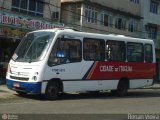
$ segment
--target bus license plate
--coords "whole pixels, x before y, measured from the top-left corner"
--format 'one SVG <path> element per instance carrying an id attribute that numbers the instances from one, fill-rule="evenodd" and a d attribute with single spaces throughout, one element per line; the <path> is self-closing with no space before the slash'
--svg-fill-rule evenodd
<path id="1" fill-rule="evenodd" d="M 13 87 L 20 87 L 20 84 L 19 83 L 15 83 L 14 82 Z"/>

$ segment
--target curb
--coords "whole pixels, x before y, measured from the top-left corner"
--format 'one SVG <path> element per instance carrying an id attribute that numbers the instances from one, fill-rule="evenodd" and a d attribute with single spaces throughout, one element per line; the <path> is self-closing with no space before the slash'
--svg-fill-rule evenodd
<path id="1" fill-rule="evenodd" d="M 142 89 L 160 89 L 160 82 L 157 82 L 155 83 L 151 86 L 142 87 Z"/>
<path id="2" fill-rule="evenodd" d="M 144 87 L 142 88 L 137 88 L 140 89 L 160 89 L 160 87 Z"/>

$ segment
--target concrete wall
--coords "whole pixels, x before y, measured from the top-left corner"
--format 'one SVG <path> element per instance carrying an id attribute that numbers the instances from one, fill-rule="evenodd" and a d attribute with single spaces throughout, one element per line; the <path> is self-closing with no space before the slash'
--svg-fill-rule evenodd
<path id="1" fill-rule="evenodd" d="M 141 0 L 142 3 L 140 3 L 144 5 L 141 7 L 141 13 L 142 17 L 144 17 L 143 21 L 145 22 L 143 23 L 151 23 L 155 24 L 160 25 L 160 0 L 159 3 L 158 14 L 151 13 L 150 10 L 150 0 Z"/>
<path id="2" fill-rule="evenodd" d="M 97 3 L 101 5 L 116 9 L 121 11 L 125 11 L 126 13 L 126 11 L 133 14 L 138 15 L 140 15 L 141 7 L 141 5 L 139 4 L 134 4 L 131 2 L 129 1 L 131 0 L 61 0 L 62 3 L 67 2 L 74 2 L 85 1 L 89 1 L 95 3 Z"/>
<path id="3" fill-rule="evenodd" d="M 44 16 L 42 17 L 47 18 L 54 20 L 55 19 L 52 19 L 53 12 L 59 12 L 59 16 L 58 20 L 55 21 L 60 21 L 60 16 L 61 10 L 60 12 L 61 8 L 60 10 L 61 6 L 61 0 L 45 0 L 46 3 L 48 3 L 50 4 L 46 4 L 44 7 Z"/>
<path id="4" fill-rule="evenodd" d="M 58 10 L 59 13 L 59 17 L 60 15 L 61 11 L 60 13 L 61 8 L 60 10 L 61 6 L 61 0 L 47 0 L 43 1 L 47 3 L 44 5 L 44 16 L 43 17 L 54 21 L 54 18 L 53 20 L 52 17 L 53 12 L 57 12 Z M 10 10 L 12 6 L 12 0 L 0 0 L 0 6 L 5 8 L 9 10 Z M 60 21 L 60 17 L 57 19 L 59 20 L 55 20 L 56 21 Z"/>
<path id="5" fill-rule="evenodd" d="M 143 4 L 143 6 L 141 8 L 141 14 L 144 19 L 142 19 L 142 27 L 141 25 L 142 29 L 143 33 L 142 32 L 142 37 L 144 38 L 148 38 L 148 34 L 145 26 L 149 23 L 152 24 L 157 25 L 158 30 L 157 31 L 157 37 L 158 38 L 154 40 L 155 42 L 156 48 L 160 48 L 159 44 L 158 46 L 158 40 L 157 40 L 159 37 L 160 39 L 160 1 L 157 0 L 157 2 L 159 2 L 158 14 L 151 13 L 150 10 L 150 0 L 141 0 L 141 4 Z"/>
<path id="6" fill-rule="evenodd" d="M 138 15 L 140 15 L 140 4 L 134 4 L 131 2 L 129 1 L 131 0 L 97 0 L 99 1 L 95 0 L 90 0 L 96 3 L 100 3 L 99 4 L 107 6 L 112 8 L 117 9 L 121 11 L 126 11 L 133 14 Z"/>
<path id="7" fill-rule="evenodd" d="M 136 37 L 140 37 L 140 33 L 136 32 L 130 32 L 126 29 L 127 30 L 120 30 L 116 28 L 115 27 L 115 18 L 122 15 L 122 16 L 126 17 L 127 23 L 127 28 L 129 27 L 128 24 L 129 20 L 133 17 L 129 16 L 125 16 L 125 14 L 121 14 L 117 12 L 112 12 L 115 10 L 112 10 L 111 12 L 113 16 L 113 26 L 111 27 L 104 26 L 100 24 L 100 12 L 104 10 L 103 9 L 105 10 L 105 7 L 101 7 L 101 5 L 99 4 L 94 5 L 94 7 L 98 13 L 98 22 L 96 23 L 90 23 L 86 21 L 84 15 L 85 17 L 85 5 L 87 4 L 83 3 L 84 4 L 73 2 L 66 2 L 66 0 L 61 0 L 63 1 L 62 5 L 61 18 L 61 22 L 68 24 L 68 26 L 71 26 L 79 30 L 81 30 L 81 26 L 83 31 L 90 32 L 98 33 L 109 34 L 113 33 L 114 34 L 121 34 Z M 75 11 L 72 11 L 72 7 L 76 5 L 76 4 L 80 4 L 83 6 L 80 8 L 84 9 L 81 11 L 83 11 L 81 15 L 83 16 L 82 21 L 76 21 L 71 17 L 73 16 Z M 107 5 L 111 4 L 111 2 L 109 2 L 109 4 L 106 4 L 107 3 L 107 0 L 105 1 L 101 0 L 99 1 L 104 1 L 100 4 L 104 4 L 104 3 Z M 138 31 L 140 28 L 140 19 L 136 19 L 138 20 L 139 27 L 138 25 Z M 116 11 L 119 10 L 115 8 Z M 124 4 L 120 6 L 124 6 Z M 116 6 L 117 5 L 113 6 L 116 7 Z M 139 8 L 138 11 L 140 10 Z M 114 1 L 116 0 L 112 0 Z M 94 2 L 96 2 L 95 0 Z M 124 3 L 123 1 L 122 3 Z M 107 11 L 109 11 L 108 9 Z"/>
<path id="8" fill-rule="evenodd" d="M 11 9 L 12 1 L 13 0 L 0 0 L 0 6 L 10 10 Z"/>

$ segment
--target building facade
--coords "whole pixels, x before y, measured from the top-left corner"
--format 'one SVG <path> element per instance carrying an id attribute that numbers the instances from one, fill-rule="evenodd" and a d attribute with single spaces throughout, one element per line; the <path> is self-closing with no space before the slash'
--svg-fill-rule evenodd
<path id="1" fill-rule="evenodd" d="M 60 19 L 60 13 L 61 1 L 59 0 L 0 0 L 0 77 L 2 74 L 3 68 L 5 69 L 15 49 L 19 43 L 21 39 L 27 32 L 40 29 L 56 28 L 63 27 L 63 24 L 59 23 Z"/>
<path id="2" fill-rule="evenodd" d="M 156 48 L 157 67 L 157 77 L 160 81 L 160 0 L 141 0 L 141 5 L 142 3 L 141 10 L 141 16 L 143 17 L 142 22 L 142 31 L 143 31 L 141 35 L 142 38 L 146 38 L 154 40 Z"/>
<path id="3" fill-rule="evenodd" d="M 140 15 L 141 8 L 140 6 L 140 2 L 136 3 L 132 2 L 129 0 L 122 0 L 121 2 L 118 0 L 98 0 L 100 1 L 94 0 L 61 0 L 62 4 L 60 5 L 62 6 L 61 13 L 61 21 L 70 26 L 72 26 L 76 29 L 84 31 L 100 33 L 109 34 L 118 34 L 127 35 L 135 37 L 139 37 L 140 35 L 140 26 L 142 17 Z M 123 7 L 127 5 L 129 7 Z"/>

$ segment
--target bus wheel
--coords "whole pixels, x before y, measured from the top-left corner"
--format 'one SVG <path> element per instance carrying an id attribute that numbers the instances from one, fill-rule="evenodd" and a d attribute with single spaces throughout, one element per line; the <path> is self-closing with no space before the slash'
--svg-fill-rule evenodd
<path id="1" fill-rule="evenodd" d="M 49 82 L 47 86 L 45 94 L 45 98 L 50 100 L 54 100 L 58 98 L 59 90 L 58 84 L 55 82 Z"/>
<path id="2" fill-rule="evenodd" d="M 125 96 L 127 94 L 128 86 L 128 82 L 126 81 L 121 80 L 118 85 L 117 91 L 117 95 L 120 96 Z"/>
<path id="3" fill-rule="evenodd" d="M 121 80 L 118 85 L 117 90 L 112 90 L 111 93 L 118 96 L 125 96 L 127 94 L 128 86 L 128 82 L 126 81 Z"/>

